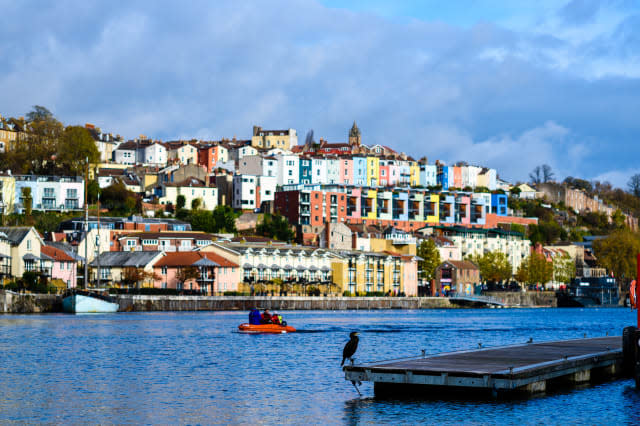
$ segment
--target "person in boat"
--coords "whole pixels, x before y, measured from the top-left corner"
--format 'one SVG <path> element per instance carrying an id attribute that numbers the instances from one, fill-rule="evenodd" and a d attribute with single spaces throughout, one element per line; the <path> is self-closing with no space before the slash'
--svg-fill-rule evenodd
<path id="1" fill-rule="evenodd" d="M 272 316 L 269 311 L 268 309 L 265 309 L 264 313 L 262 314 L 261 323 L 264 324 L 272 324 Z"/>
<path id="2" fill-rule="evenodd" d="M 253 325 L 257 325 L 261 324 L 261 316 L 260 311 L 256 308 L 254 308 L 250 311 L 249 316 L 249 323 Z"/>
<path id="3" fill-rule="evenodd" d="M 276 325 L 281 325 L 281 321 L 280 320 L 281 316 L 274 312 L 272 315 L 272 323 Z"/>

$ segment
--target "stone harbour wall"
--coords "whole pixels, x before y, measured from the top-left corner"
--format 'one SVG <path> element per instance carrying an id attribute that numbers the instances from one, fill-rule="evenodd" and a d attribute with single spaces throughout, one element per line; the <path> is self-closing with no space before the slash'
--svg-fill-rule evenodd
<path id="1" fill-rule="evenodd" d="M 119 295 L 115 297 L 119 301 L 120 311 L 127 312 L 166 311 L 229 311 L 236 310 L 247 311 L 254 307 L 276 310 L 362 310 L 389 309 L 444 309 L 465 307 L 450 302 L 448 298 L 436 297 L 341 297 L 257 296 L 157 296 L 135 295 Z M 0 313 L 42 313 L 62 311 L 62 301 L 60 295 L 38 294 L 25 294 L 0 290 Z M 556 307 L 556 301 L 554 292 L 529 292 L 525 293 L 496 292 L 485 294 L 501 301 L 510 307 Z"/>

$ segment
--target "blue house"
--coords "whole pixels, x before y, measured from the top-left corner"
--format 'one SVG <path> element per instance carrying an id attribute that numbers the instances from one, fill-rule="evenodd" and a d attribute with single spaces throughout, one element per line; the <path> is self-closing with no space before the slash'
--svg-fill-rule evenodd
<path id="1" fill-rule="evenodd" d="M 508 204 L 508 199 L 506 194 L 501 194 L 491 194 L 491 213 L 497 214 L 499 216 L 507 216 Z"/>

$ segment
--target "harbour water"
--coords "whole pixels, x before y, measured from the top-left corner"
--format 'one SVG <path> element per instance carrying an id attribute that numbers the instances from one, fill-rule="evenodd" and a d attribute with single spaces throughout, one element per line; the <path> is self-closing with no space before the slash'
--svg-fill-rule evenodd
<path id="1" fill-rule="evenodd" d="M 640 396 L 631 380 L 621 380 L 523 400 L 491 400 L 421 399 L 383 400 L 374 398 L 371 384 L 363 384 L 360 398 L 340 370 L 341 351 L 350 331 L 357 330 L 362 334 L 355 362 L 360 362 L 419 355 L 422 349 L 430 353 L 500 345 L 533 341 L 555 340 L 621 334 L 623 326 L 635 324 L 635 313 L 623 308 L 604 309 L 516 309 L 389 311 L 284 311 L 285 319 L 302 332 L 285 335 L 245 335 L 236 333 L 237 325 L 247 320 L 245 312 L 153 313 L 123 313 L 103 315 L 0 315 L 0 390 L 0 423 L 27 423 L 269 424 L 640 424 Z"/>

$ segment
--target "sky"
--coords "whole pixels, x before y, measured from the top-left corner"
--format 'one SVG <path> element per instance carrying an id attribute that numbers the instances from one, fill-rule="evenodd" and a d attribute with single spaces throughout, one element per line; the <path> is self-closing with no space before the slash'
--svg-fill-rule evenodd
<path id="1" fill-rule="evenodd" d="M 23 116 L 35 105 L 46 106 L 65 125 L 93 123 L 104 131 L 132 138 L 142 135 L 161 140 L 190 139 L 250 138 L 253 124 L 268 129 L 296 128 L 301 143 L 308 131 L 331 142 L 344 142 L 354 119 L 360 127 L 364 144 L 383 144 L 410 155 L 449 163 L 460 161 L 496 168 L 503 180 L 527 181 L 529 172 L 538 164 L 549 164 L 559 179 L 570 176 L 607 181 L 624 188 L 630 176 L 640 172 L 640 57 L 640 2 L 633 0 L 542 0 L 522 2 L 488 0 L 324 1 L 283 0 L 205 1 L 23 1 L 0 0 L 0 115 Z"/>

